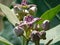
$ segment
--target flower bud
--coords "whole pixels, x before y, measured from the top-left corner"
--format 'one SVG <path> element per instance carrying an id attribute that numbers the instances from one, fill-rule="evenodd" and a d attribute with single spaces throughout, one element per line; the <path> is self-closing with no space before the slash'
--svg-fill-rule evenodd
<path id="1" fill-rule="evenodd" d="M 37 10 L 36 6 L 34 6 L 29 9 L 29 13 L 32 15 L 35 15 Z"/>
<path id="2" fill-rule="evenodd" d="M 40 36 L 39 31 L 33 30 L 35 31 L 32 31 L 31 35 L 31 39 L 33 42 L 38 41 L 40 40 Z"/>
<path id="3" fill-rule="evenodd" d="M 23 7 L 19 4 L 15 4 L 14 7 L 15 14 L 16 13 L 21 13 L 22 12 L 22 8 L 20 7 Z"/>
<path id="4" fill-rule="evenodd" d="M 27 5 L 27 0 L 22 0 L 21 5 Z"/>
<path id="5" fill-rule="evenodd" d="M 42 25 L 42 29 L 45 30 L 45 31 L 49 29 L 50 25 L 50 24 L 49 20 L 45 20 Z"/>
<path id="6" fill-rule="evenodd" d="M 19 36 L 23 35 L 24 31 L 24 29 L 20 27 L 19 28 L 18 26 L 14 28 L 15 33 L 18 37 Z"/>
<path id="7" fill-rule="evenodd" d="M 45 40 L 46 38 L 46 32 L 45 31 L 41 31 L 40 33 L 41 39 Z"/>

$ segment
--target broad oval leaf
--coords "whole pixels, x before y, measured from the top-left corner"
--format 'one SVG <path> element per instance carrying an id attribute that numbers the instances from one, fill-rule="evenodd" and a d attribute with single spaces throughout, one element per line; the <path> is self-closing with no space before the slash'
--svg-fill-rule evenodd
<path id="1" fill-rule="evenodd" d="M 46 40 L 42 40 L 39 42 L 46 44 L 49 40 L 53 39 L 53 41 L 49 44 L 51 45 L 57 43 L 59 40 L 60 42 L 60 25 L 59 25 L 45 32 L 48 33 L 46 35 L 47 39 Z"/>
<path id="2" fill-rule="evenodd" d="M 19 23 L 19 21 L 15 14 L 10 10 L 11 9 L 6 6 L 0 3 L 0 7 L 2 11 L 6 16 L 11 23 L 15 26 L 16 23 Z"/>
<path id="3" fill-rule="evenodd" d="M 6 45 L 13 45 L 13 44 L 9 42 L 9 41 L 4 38 L 0 36 L 0 42 L 4 43 Z"/>
<path id="4" fill-rule="evenodd" d="M 44 12 L 40 18 L 41 18 L 43 19 L 38 22 L 40 24 L 45 20 L 50 20 L 50 21 L 55 17 L 58 12 L 60 12 L 60 4 L 56 6 L 57 7 L 51 8 L 49 11 L 48 9 L 45 13 Z"/>

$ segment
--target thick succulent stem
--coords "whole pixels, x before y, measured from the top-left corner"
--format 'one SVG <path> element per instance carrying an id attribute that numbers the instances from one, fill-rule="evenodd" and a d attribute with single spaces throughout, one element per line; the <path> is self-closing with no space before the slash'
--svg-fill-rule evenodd
<path id="1" fill-rule="evenodd" d="M 26 45 L 28 45 L 29 41 L 30 40 L 26 40 Z"/>
<path id="2" fill-rule="evenodd" d="M 28 45 L 28 44 L 30 40 L 30 37 L 28 40 L 23 34 L 23 45 Z"/>
<path id="3" fill-rule="evenodd" d="M 39 42 L 40 41 L 35 41 L 35 45 L 40 45 Z"/>

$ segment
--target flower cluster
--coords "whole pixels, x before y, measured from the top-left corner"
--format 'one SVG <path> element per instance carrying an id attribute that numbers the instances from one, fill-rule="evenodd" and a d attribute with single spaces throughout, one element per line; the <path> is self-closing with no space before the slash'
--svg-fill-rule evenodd
<path id="1" fill-rule="evenodd" d="M 31 39 L 33 42 L 38 41 L 41 39 L 46 39 L 46 32 L 45 31 L 49 29 L 49 20 L 45 20 L 42 24 L 43 25 L 37 24 L 36 23 L 36 22 L 41 20 L 41 18 L 35 17 L 34 17 L 36 10 L 36 5 L 31 4 L 33 5 L 27 5 L 26 0 L 22 0 L 21 6 L 20 4 L 14 6 L 15 11 L 20 15 L 17 17 L 20 17 L 20 23 L 16 25 L 16 28 L 15 26 L 14 30 L 17 36 L 23 36 L 24 35 L 27 39 Z M 40 28 L 41 26 L 42 30 L 41 32 L 38 28 Z M 33 14 L 33 12 L 34 12 L 34 13 Z M 25 33 L 24 34 L 24 32 L 25 32 Z"/>
<path id="2" fill-rule="evenodd" d="M 20 19 L 18 20 L 22 20 L 24 16 L 28 15 L 26 14 L 35 15 L 37 10 L 36 5 L 32 4 L 28 5 L 27 4 L 26 0 L 22 0 L 22 3 L 20 4 L 15 4 L 14 7 L 14 12 L 18 15 L 16 16 Z"/>
<path id="3" fill-rule="evenodd" d="M 23 21 L 20 22 L 19 24 L 17 25 L 14 30 L 17 35 L 17 36 L 22 36 L 24 34 L 24 30 L 25 32 L 31 31 L 31 32 L 29 32 L 30 33 L 29 38 L 31 38 L 32 41 L 40 40 L 40 39 L 46 39 L 46 33 L 45 30 L 41 31 L 38 30 L 38 25 L 36 25 L 36 26 L 34 25 L 36 21 L 38 21 L 41 20 L 41 18 L 35 18 L 31 15 L 24 16 Z M 45 23 L 47 22 L 50 23 L 47 21 L 44 23 L 43 24 L 49 26 L 46 24 Z M 43 29 L 46 28 L 46 26 L 45 27 L 43 26 Z M 31 28 L 31 27 L 33 27 Z M 35 26 L 35 27 L 34 26 Z M 39 27 L 40 27 L 40 26 Z M 35 28 L 35 29 L 34 29 Z"/>

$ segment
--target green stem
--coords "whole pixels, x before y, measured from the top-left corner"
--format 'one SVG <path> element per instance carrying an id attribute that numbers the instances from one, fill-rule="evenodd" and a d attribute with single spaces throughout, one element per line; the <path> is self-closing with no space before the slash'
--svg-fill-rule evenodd
<path id="1" fill-rule="evenodd" d="M 35 45 L 40 45 L 39 42 L 40 41 L 35 41 Z"/>
<path id="2" fill-rule="evenodd" d="M 21 45 L 28 45 L 28 44 L 30 40 L 30 37 L 28 40 L 23 34 L 23 44 Z"/>
<path id="3" fill-rule="evenodd" d="M 27 39 L 26 44 L 27 45 L 28 45 L 29 41 Z"/>
<path id="4" fill-rule="evenodd" d="M 24 39 L 23 42 L 24 44 L 22 45 L 28 45 L 29 41 L 29 40 Z"/>
<path id="5" fill-rule="evenodd" d="M 27 45 L 26 44 L 27 38 L 26 40 L 25 36 L 23 36 L 23 45 Z"/>

